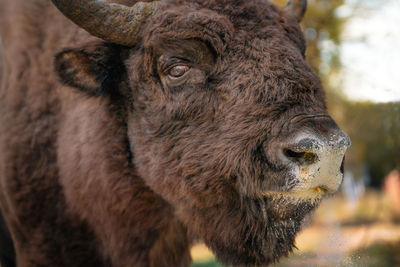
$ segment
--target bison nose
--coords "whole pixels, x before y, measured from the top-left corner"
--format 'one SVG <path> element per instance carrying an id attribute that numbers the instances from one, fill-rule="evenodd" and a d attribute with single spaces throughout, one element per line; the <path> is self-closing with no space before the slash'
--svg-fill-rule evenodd
<path id="1" fill-rule="evenodd" d="M 292 190 L 325 193 L 334 193 L 341 184 L 343 176 L 343 169 L 344 155 L 346 150 L 350 145 L 350 138 L 342 131 L 338 129 L 328 136 L 320 136 L 308 134 L 300 134 L 294 138 L 294 142 L 281 145 L 281 157 L 284 163 L 290 167 L 294 172 L 299 182 L 297 186 Z"/>

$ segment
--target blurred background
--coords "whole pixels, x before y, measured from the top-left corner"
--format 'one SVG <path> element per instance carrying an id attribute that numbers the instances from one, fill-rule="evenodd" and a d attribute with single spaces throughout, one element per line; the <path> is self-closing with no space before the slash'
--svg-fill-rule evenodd
<path id="1" fill-rule="evenodd" d="M 310 217 L 296 240 L 297 249 L 291 255 L 273 266 L 377 266 L 381 267 L 400 266 L 400 0 L 308 0 L 308 9 L 302 24 L 307 42 L 307 60 L 321 78 L 326 90 L 329 112 L 339 125 L 343 129 L 351 136 L 352 144 L 346 155 L 345 177 L 340 191 L 333 197 L 324 201 L 312 217 Z M 192 249 L 193 267 L 204 267 L 221 266 L 210 251 L 200 243 Z M 286 0 L 270 0 L 275 3 L 282 6 L 286 4 Z"/>

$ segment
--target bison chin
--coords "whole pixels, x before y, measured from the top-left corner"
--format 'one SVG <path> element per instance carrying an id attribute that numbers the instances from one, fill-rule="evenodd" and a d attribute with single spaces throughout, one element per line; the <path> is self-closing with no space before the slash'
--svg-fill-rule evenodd
<path id="1" fill-rule="evenodd" d="M 296 233 L 300 230 L 304 217 L 308 214 L 319 204 L 320 200 L 305 200 L 289 198 L 277 195 L 276 197 L 272 196 L 268 196 L 260 199 L 248 198 L 240 200 L 240 203 L 231 203 L 224 209 L 220 206 L 201 210 L 197 209 L 196 214 L 192 214 L 194 221 L 190 222 L 190 230 L 200 235 L 209 248 L 211 248 L 221 262 L 225 264 L 232 264 L 235 266 L 264 266 L 277 261 L 280 258 L 289 254 L 295 246 L 294 243 Z"/>

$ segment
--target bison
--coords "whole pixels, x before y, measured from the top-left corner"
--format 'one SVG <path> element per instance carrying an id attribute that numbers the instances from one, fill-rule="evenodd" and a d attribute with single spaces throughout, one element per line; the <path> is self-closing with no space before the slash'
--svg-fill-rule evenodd
<path id="1" fill-rule="evenodd" d="M 351 141 L 327 113 L 324 92 L 319 79 L 305 61 L 305 43 L 299 24 L 305 10 L 306 1 L 290 1 L 284 9 L 264 0 L 165 0 L 152 2 L 89 0 L 0 0 L 0 29 L 2 40 L 2 66 L 0 96 L 0 204 L 2 217 L 1 246 L 8 249 L 0 252 L 4 266 L 186 266 L 191 262 L 190 245 L 201 240 L 214 252 L 222 263 L 238 266 L 266 266 L 291 252 L 303 218 L 315 208 L 323 197 L 336 192 L 342 180 L 344 154 Z"/>

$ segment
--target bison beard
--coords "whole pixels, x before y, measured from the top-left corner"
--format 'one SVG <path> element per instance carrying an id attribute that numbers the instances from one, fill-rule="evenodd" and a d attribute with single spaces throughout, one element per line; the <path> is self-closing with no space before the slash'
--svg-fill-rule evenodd
<path id="1" fill-rule="evenodd" d="M 2 49 L 0 105 L 0 208 L 4 222 L 0 221 L 0 246 L 15 247 L 16 261 L 21 266 L 188 266 L 190 262 L 189 246 L 198 240 L 204 241 L 223 263 L 239 266 L 267 265 L 288 254 L 294 246 L 295 237 L 305 216 L 316 207 L 324 195 L 334 193 L 341 183 L 343 154 L 350 141 L 327 113 L 323 90 L 319 79 L 305 62 L 305 44 L 298 22 L 305 12 L 306 0 L 290 0 L 287 8 L 280 8 L 264 0 L 173 0 L 139 3 L 133 0 L 117 0 L 122 5 L 90 0 L 52 1 L 66 17 L 47 1 L 0 0 L 0 31 L 4 45 Z M 0 251 L 0 259 L 6 267 L 15 265 L 13 251 Z"/>
<path id="2" fill-rule="evenodd" d="M 221 262 L 238 266 L 242 266 L 263 265 L 277 261 L 281 256 L 287 256 L 294 246 L 294 241 L 296 234 L 300 229 L 301 223 L 305 216 L 317 206 L 318 202 L 301 201 L 289 202 L 287 199 L 281 198 L 274 199 L 270 198 L 262 199 L 246 199 L 237 204 L 233 201 L 229 203 L 230 207 L 222 206 L 211 207 L 206 210 L 197 209 L 193 209 L 191 221 L 192 226 L 190 230 L 201 236 L 207 245 L 216 253 L 217 257 Z M 206 229 L 214 229 L 214 231 L 210 231 Z"/>

